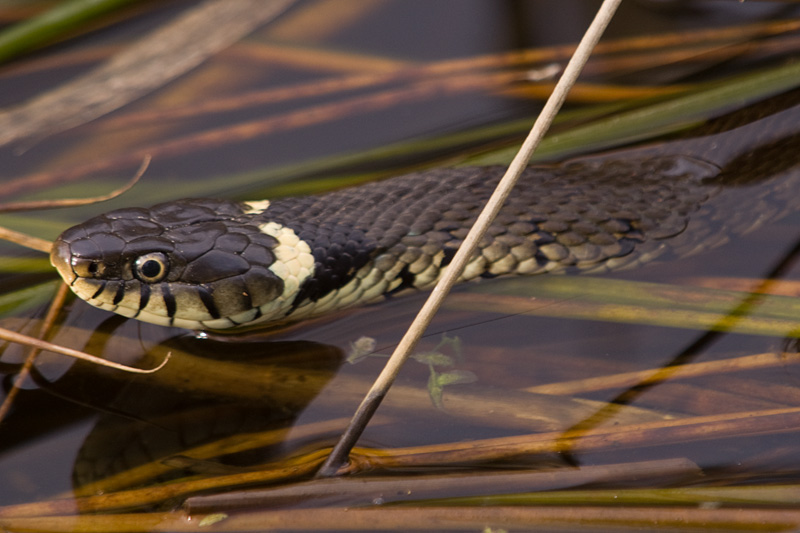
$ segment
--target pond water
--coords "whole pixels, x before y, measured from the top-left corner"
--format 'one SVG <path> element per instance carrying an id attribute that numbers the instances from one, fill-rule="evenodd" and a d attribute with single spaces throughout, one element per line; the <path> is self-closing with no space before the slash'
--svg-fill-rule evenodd
<path id="1" fill-rule="evenodd" d="M 652 488 L 710 486 L 798 486 L 796 410 L 800 404 L 800 366 L 795 365 L 797 326 L 790 317 L 795 301 L 783 296 L 757 299 L 748 292 L 761 288 L 796 295 L 798 213 L 791 213 L 697 253 L 628 270 L 582 276 L 493 279 L 458 287 L 432 325 L 358 445 L 369 450 L 356 465 L 366 475 L 411 475 L 494 472 L 562 471 L 616 465 L 618 474 L 561 484 L 558 488 Z M 325 190 L 427 165 L 454 163 L 519 140 L 515 120 L 534 116 L 541 104 L 513 82 L 478 84 L 465 75 L 508 72 L 495 63 L 488 71 L 468 63 L 443 79 L 464 79 L 461 86 L 445 85 L 432 69 L 450 61 L 575 42 L 594 14 L 595 2 L 435 1 L 344 2 L 299 2 L 273 22 L 174 81 L 101 118 L 63 132 L 44 132 L 0 147 L 0 180 L 7 185 L 3 201 L 95 195 L 119 186 L 134 173 L 144 152 L 154 157 L 141 182 L 120 197 L 98 205 L 3 215 L 0 224 L 50 239 L 69 226 L 106 210 L 191 196 L 255 199 Z M 127 320 L 69 298 L 47 340 L 126 364 L 152 368 L 171 352 L 170 362 L 154 375 L 130 375 L 47 353 L 41 355 L 0 428 L 0 515 L 6 506 L 148 486 L 167 480 L 206 479 L 252 472 L 260 466 L 331 447 L 427 295 L 413 294 L 284 328 L 233 337 L 206 335 Z M 0 105 L 9 109 L 90 70 L 140 36 L 192 6 L 193 2 L 170 2 L 7 65 L 0 70 Z M 690 53 L 701 60 L 646 65 L 621 51 L 589 66 L 587 78 L 593 84 L 649 86 L 698 83 L 784 62 L 795 44 L 792 35 L 730 58 L 714 55 L 740 42 L 728 39 Z M 788 19 L 798 11 L 783 3 L 661 2 L 653 0 L 625 4 L 609 30 L 608 40 Z M 42 254 L 4 243 L 0 250 L 1 327 L 29 333 L 45 314 L 57 277 Z M 647 382 L 647 377 L 677 364 L 708 363 L 710 369 L 693 377 Z M 26 352 L 9 343 L 0 356 L 7 395 Z M 693 467 L 632 476 L 622 466 L 664 460 L 690 461 Z M 231 490 L 225 485 L 144 503 L 139 510 L 178 508 L 189 495 Z M 268 95 L 259 103 L 206 112 L 204 108 L 251 93 Z M 552 435 L 538 450 L 508 451 L 514 437 Z M 482 493 L 443 487 L 436 497 L 493 495 L 504 479 Z M 740 186 L 741 203 L 757 197 L 770 183 Z M 721 360 L 754 361 L 736 373 L 712 365 Z M 595 110 L 591 95 L 569 105 L 570 114 Z M 333 80 L 343 86 L 300 97 L 301 91 Z M 479 441 L 498 452 L 468 455 L 466 443 Z M 282 507 L 314 507 L 319 500 L 299 498 Z M 757 505 L 792 510 L 792 505 L 777 500 Z M 779 173 L 792 178 L 798 171 L 791 161 Z M 567 392 L 551 393 L 547 386 L 568 383 Z M 606 375 L 608 383 L 573 382 Z M 343 498 L 338 505 L 360 505 L 362 501 Z M 670 304 L 652 303 L 666 291 Z M 750 321 L 725 317 L 753 313 Z M 788 280 L 776 287 L 762 279 Z"/>

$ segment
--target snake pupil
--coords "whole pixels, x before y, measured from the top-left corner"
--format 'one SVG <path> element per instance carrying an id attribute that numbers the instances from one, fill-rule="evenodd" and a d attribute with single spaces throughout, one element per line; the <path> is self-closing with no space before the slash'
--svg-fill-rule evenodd
<path id="1" fill-rule="evenodd" d="M 141 271 L 142 275 L 148 278 L 154 278 L 158 276 L 161 271 L 161 267 L 160 263 L 154 260 L 148 260 L 141 265 Z"/>

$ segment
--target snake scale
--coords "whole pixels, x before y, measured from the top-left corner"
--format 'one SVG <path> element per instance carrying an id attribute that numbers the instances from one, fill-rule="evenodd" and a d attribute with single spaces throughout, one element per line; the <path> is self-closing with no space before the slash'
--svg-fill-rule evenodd
<path id="1" fill-rule="evenodd" d="M 209 199 L 185 199 L 143 208 L 125 208 L 102 214 L 64 232 L 54 243 L 50 260 L 74 292 L 93 306 L 149 322 L 198 330 L 215 330 L 292 321 L 372 301 L 408 290 L 430 288 L 439 278 L 501 176 L 501 167 L 461 167 L 432 169 L 321 195 L 249 202 Z M 628 149 L 528 168 L 466 268 L 461 280 L 510 274 L 582 271 L 597 272 L 633 266 L 667 254 L 684 255 L 712 246 L 796 207 L 799 111 L 797 93 L 788 98 L 770 101 L 715 120 L 695 136 L 649 147 Z"/>

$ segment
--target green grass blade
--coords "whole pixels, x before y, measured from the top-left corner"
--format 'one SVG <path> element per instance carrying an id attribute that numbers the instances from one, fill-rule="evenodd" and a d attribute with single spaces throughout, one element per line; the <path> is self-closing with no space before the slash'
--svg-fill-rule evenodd
<path id="1" fill-rule="evenodd" d="M 60 281 L 51 281 L 43 283 L 0 295 L 0 316 L 4 316 L 12 313 L 17 314 L 25 310 L 44 304 L 52 299 L 54 292 Z"/>
<path id="2" fill-rule="evenodd" d="M 595 120 L 547 137 L 534 156 L 533 161 L 560 159 L 573 154 L 606 148 L 682 130 L 730 110 L 768 97 L 800 85 L 800 62 L 782 66 L 724 80 L 690 94 L 684 94 L 631 110 L 617 113 L 621 104 L 608 104 L 562 113 L 561 120 Z M 522 119 L 442 136 L 399 143 L 378 149 L 352 154 L 345 154 L 232 176 L 209 180 L 200 193 L 246 196 L 253 190 L 262 190 L 272 196 L 305 194 L 364 182 L 386 173 L 339 174 L 322 178 L 298 178 L 349 166 L 372 164 L 380 166 L 382 162 L 411 158 L 418 159 L 420 153 L 448 153 L 465 146 L 475 146 L 526 131 L 531 119 Z M 470 165 L 506 164 L 517 150 L 513 146 L 468 159 Z"/>
<path id="3" fill-rule="evenodd" d="M 793 506 L 800 504 L 800 486 L 796 485 L 776 486 L 702 487 L 650 489 L 584 490 L 542 492 L 440 500 L 437 504 L 474 505 L 575 505 L 579 506 L 596 505 L 670 505 L 757 506 L 761 505 L 772 506 L 786 505 Z"/>
<path id="4" fill-rule="evenodd" d="M 64 2 L 40 15 L 12 26 L 0 33 L 0 62 L 5 62 L 21 55 L 78 29 L 84 23 L 134 1 L 135 0 L 71 0 Z"/>
<path id="5" fill-rule="evenodd" d="M 720 81 L 709 87 L 687 95 L 681 95 L 643 107 L 611 116 L 546 138 L 542 143 L 532 159 L 534 161 L 565 157 L 571 154 L 594 151 L 682 130 L 729 111 L 800 86 L 800 63 L 794 62 L 788 64 Z M 510 161 L 516 151 L 516 147 L 497 151 L 470 162 L 476 164 L 502 164 Z"/>
<path id="6" fill-rule="evenodd" d="M 501 283 L 472 287 L 469 293 L 455 294 L 448 305 L 462 309 L 473 309 L 506 314 L 521 314 L 684 328 L 696 330 L 729 331 L 759 335 L 800 337 L 800 298 L 675 285 L 605 279 L 586 276 L 538 276 L 534 278 L 510 279 Z"/>

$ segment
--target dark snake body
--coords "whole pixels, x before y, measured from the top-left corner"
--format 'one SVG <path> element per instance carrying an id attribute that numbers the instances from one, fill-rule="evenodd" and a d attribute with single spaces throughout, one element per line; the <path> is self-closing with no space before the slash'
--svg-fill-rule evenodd
<path id="1" fill-rule="evenodd" d="M 427 289 L 436 282 L 502 175 L 501 167 L 465 167 L 428 170 L 322 195 L 248 203 L 203 199 L 178 200 L 148 208 L 122 209 L 101 215 L 64 232 L 54 244 L 52 262 L 77 294 L 95 306 L 150 322 L 202 330 L 295 320 L 371 301 L 409 289 Z M 723 242 L 730 233 L 741 233 L 796 206 L 797 186 L 798 108 L 783 99 L 778 113 L 770 105 L 749 109 L 746 122 L 737 114 L 716 121 L 709 127 L 719 129 L 701 138 L 583 158 L 527 169 L 462 276 L 463 280 L 507 274 L 530 274 L 579 270 L 596 272 L 632 266 L 669 253 L 684 255 Z M 740 129 L 728 132 L 732 123 Z"/>

